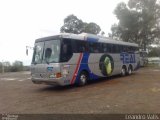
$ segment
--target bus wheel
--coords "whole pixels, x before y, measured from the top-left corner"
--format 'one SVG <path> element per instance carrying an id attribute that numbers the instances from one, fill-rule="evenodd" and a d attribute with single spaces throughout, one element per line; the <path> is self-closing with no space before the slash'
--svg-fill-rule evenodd
<path id="1" fill-rule="evenodd" d="M 124 65 L 121 70 L 121 75 L 124 76 L 126 75 L 126 67 Z"/>
<path id="2" fill-rule="evenodd" d="M 128 68 L 128 75 L 131 75 L 132 73 L 132 67 L 130 65 Z"/>
<path id="3" fill-rule="evenodd" d="M 85 85 L 87 83 L 88 77 L 87 73 L 84 71 L 82 71 L 79 77 L 79 81 L 78 85 L 81 86 Z"/>

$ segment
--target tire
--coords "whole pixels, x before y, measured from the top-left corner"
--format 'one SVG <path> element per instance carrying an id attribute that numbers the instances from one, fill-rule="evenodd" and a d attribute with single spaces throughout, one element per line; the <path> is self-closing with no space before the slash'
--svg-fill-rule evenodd
<path id="1" fill-rule="evenodd" d="M 79 76 L 79 79 L 78 86 L 83 86 L 87 83 L 88 79 L 88 74 L 84 71 L 82 71 Z"/>
<path id="2" fill-rule="evenodd" d="M 121 70 L 121 76 L 125 76 L 126 74 L 126 68 L 123 66 Z"/>
<path id="3" fill-rule="evenodd" d="M 130 65 L 128 68 L 128 75 L 131 75 L 132 73 L 132 67 Z"/>

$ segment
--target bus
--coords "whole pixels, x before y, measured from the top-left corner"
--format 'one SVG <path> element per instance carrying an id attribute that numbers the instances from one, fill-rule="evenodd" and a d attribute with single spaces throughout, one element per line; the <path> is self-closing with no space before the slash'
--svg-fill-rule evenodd
<path id="1" fill-rule="evenodd" d="M 140 66 L 143 67 L 147 65 L 148 63 L 148 56 L 147 51 L 144 51 L 143 50 L 139 51 L 140 53 Z"/>
<path id="2" fill-rule="evenodd" d="M 115 40 L 109 38 L 85 33 L 81 34 L 61 33 L 61 34 L 53 36 L 46 37 L 38 39 L 35 42 L 33 56 L 31 66 L 31 79 L 33 83 L 38 84 L 42 83 L 50 85 L 58 85 L 62 86 L 67 85 L 77 84 L 80 86 L 84 85 L 90 80 L 98 80 L 98 78 L 109 77 L 115 75 L 121 74 L 122 76 L 129 75 L 139 67 L 139 48 L 137 44 Z"/>

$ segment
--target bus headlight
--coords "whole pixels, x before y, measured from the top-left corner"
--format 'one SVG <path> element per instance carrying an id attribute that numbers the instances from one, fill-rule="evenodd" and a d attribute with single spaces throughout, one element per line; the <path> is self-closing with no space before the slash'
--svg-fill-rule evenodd
<path id="1" fill-rule="evenodd" d="M 62 75 L 59 71 L 58 73 L 52 74 L 49 75 L 49 78 L 58 78 L 62 77 Z"/>
<path id="2" fill-rule="evenodd" d="M 55 78 L 57 76 L 54 74 L 50 74 L 49 78 Z"/>

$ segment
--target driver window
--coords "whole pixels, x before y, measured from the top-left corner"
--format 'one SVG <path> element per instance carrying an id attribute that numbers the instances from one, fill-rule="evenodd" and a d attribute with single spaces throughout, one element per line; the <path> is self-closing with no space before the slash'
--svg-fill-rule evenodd
<path id="1" fill-rule="evenodd" d="M 45 51 L 45 58 L 48 62 L 50 60 L 52 52 L 51 48 L 47 48 Z"/>

